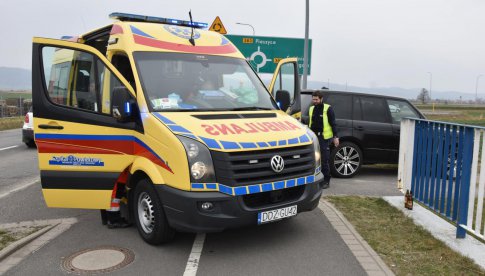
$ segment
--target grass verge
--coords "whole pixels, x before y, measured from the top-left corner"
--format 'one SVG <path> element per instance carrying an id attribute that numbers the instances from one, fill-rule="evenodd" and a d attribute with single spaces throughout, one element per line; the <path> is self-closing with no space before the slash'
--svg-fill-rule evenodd
<path id="1" fill-rule="evenodd" d="M 5 248 L 12 243 L 21 239 L 42 229 L 46 227 L 47 226 L 35 226 L 31 227 L 19 227 L 7 229 L 0 229 L 0 250 L 4 249 Z"/>
<path id="2" fill-rule="evenodd" d="M 6 118 L 0 118 L 0 130 L 6 130 L 10 129 L 21 128 L 23 124 L 24 117 L 10 117 Z"/>
<path id="3" fill-rule="evenodd" d="M 414 224 L 412 220 L 381 198 L 376 198 L 353 196 L 333 196 L 325 197 L 341 211 L 358 232 L 381 257 L 396 275 L 485 275 L 484 271 L 470 259 L 459 254 L 448 247 L 442 242 L 436 239 L 422 227 Z"/>

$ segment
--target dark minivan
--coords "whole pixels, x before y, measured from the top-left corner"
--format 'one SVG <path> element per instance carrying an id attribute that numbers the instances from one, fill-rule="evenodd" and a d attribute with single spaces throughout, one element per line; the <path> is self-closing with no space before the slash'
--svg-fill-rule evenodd
<path id="1" fill-rule="evenodd" d="M 343 178 L 350 178 L 357 174 L 363 164 L 389 163 L 388 164 L 398 163 L 400 132 L 400 122 L 403 117 L 425 118 L 423 114 L 407 100 L 402 98 L 370 94 L 325 90 L 321 90 L 324 102 L 332 106 L 335 113 L 340 145 L 331 149 L 330 162 L 330 168 L 333 176 Z M 303 121 L 307 120 L 313 90 L 301 91 Z"/>

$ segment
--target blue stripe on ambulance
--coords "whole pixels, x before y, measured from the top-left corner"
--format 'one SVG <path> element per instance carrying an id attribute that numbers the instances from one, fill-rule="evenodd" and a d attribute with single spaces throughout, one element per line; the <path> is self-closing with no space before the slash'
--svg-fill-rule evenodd
<path id="1" fill-rule="evenodd" d="M 217 183 L 191 183 L 191 188 L 199 190 L 204 189 L 204 184 L 205 184 L 205 190 L 218 191 L 225 194 L 238 196 L 239 195 L 253 194 L 258 193 L 271 191 L 303 185 L 312 183 L 316 180 L 314 175 L 309 175 L 311 176 L 301 177 L 293 179 L 279 181 L 268 183 L 254 184 L 247 186 L 232 187 Z"/>

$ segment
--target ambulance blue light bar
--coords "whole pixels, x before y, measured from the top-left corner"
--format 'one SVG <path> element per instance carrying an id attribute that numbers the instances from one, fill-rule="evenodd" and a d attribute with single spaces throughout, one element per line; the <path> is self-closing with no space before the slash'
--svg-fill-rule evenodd
<path id="1" fill-rule="evenodd" d="M 134 14 L 122 13 L 115 12 L 110 14 L 109 17 L 112 19 L 123 21 L 140 22 L 144 22 L 157 23 L 174 25 L 190 27 L 199 28 L 208 28 L 208 24 L 199 22 L 190 22 L 190 21 L 174 19 L 158 17 L 139 15 Z"/>

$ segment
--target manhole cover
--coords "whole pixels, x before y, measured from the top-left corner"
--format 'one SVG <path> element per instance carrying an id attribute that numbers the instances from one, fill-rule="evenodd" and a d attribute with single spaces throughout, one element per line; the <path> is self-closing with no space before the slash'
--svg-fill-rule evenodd
<path id="1" fill-rule="evenodd" d="M 101 246 L 94 248 L 86 249 L 73 254 L 62 261 L 62 268 L 68 272 L 78 274 L 100 274 L 110 272 L 124 267 L 134 261 L 134 254 L 131 250 L 124 248 L 112 246 Z"/>

